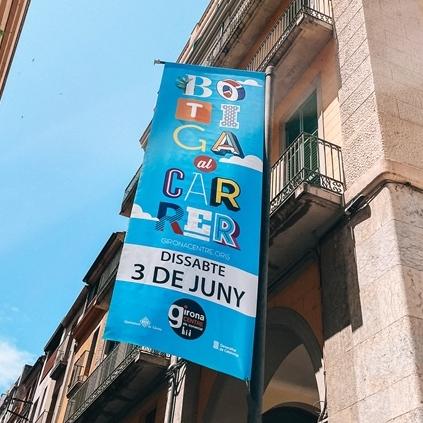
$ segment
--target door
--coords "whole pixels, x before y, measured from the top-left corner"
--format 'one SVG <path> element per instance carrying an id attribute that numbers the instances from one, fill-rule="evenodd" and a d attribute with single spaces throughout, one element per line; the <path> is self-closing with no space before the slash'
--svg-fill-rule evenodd
<path id="1" fill-rule="evenodd" d="M 316 172 L 319 168 L 318 157 L 318 137 L 317 139 L 318 130 L 317 95 L 315 91 L 297 110 L 289 121 L 285 125 L 285 146 L 288 150 L 286 160 L 285 181 L 291 181 L 302 171 L 305 173 L 301 177 L 311 182 L 316 178 Z"/>

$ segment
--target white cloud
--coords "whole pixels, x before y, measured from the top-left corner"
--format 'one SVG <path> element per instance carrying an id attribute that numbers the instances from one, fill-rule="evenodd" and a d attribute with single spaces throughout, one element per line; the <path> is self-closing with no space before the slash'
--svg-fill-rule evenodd
<path id="1" fill-rule="evenodd" d="M 252 155 L 248 155 L 243 158 L 242 158 L 238 156 L 233 156 L 229 158 L 222 158 L 218 161 L 225 163 L 237 165 L 245 167 L 250 168 L 257 171 L 262 172 L 263 168 L 263 164 L 261 159 L 259 157 Z"/>
<path id="2" fill-rule="evenodd" d="M 152 215 L 148 213 L 143 211 L 141 206 L 135 203 L 134 202 L 131 214 L 131 218 L 135 218 L 147 220 L 157 221 L 160 219 L 150 216 Z"/>
<path id="3" fill-rule="evenodd" d="M 256 81 L 252 79 L 248 79 L 244 81 L 236 81 L 239 83 L 245 86 L 250 86 L 261 87 L 261 85 Z"/>
<path id="4" fill-rule="evenodd" d="M 25 364 L 32 364 L 34 360 L 33 355 L 26 351 L 19 350 L 16 346 L 9 342 L 4 340 L 0 340 L 0 392 L 3 392 L 9 388 L 17 379 L 21 373 Z"/>

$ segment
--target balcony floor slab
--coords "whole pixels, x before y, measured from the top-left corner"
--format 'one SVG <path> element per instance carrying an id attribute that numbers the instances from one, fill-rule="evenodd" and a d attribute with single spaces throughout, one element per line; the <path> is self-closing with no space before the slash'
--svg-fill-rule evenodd
<path id="1" fill-rule="evenodd" d="M 343 214 L 343 198 L 341 194 L 334 193 L 307 183 L 302 183 L 292 194 L 272 215 L 270 219 L 269 278 L 269 283 L 274 283 L 292 266 L 297 262 L 310 250 L 316 246 L 321 237 L 336 221 Z"/>

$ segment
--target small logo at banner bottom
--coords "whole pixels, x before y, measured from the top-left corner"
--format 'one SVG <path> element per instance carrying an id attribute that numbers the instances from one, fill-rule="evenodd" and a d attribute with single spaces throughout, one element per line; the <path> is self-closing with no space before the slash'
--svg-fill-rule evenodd
<path id="1" fill-rule="evenodd" d="M 144 328 L 151 327 L 151 322 L 147 316 L 145 316 L 140 322 L 141 324 Z"/>
<path id="2" fill-rule="evenodd" d="M 204 332 L 206 328 L 206 316 L 201 306 L 197 303 L 189 299 L 181 299 L 174 302 L 170 307 L 168 313 L 169 324 L 177 335 L 185 339 L 190 340 L 199 338 Z"/>

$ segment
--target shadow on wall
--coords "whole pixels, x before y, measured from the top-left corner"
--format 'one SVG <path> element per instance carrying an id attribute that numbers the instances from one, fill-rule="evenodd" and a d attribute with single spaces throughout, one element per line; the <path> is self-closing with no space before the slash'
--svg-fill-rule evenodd
<path id="1" fill-rule="evenodd" d="M 321 256 L 321 279 L 322 295 L 323 317 L 324 339 L 327 340 L 349 326 L 354 331 L 363 325 L 357 269 L 357 265 L 355 251 L 354 226 L 371 217 L 371 208 L 367 206 L 355 215 L 349 223 L 343 222 L 328 234 L 325 237 L 320 246 Z"/>

